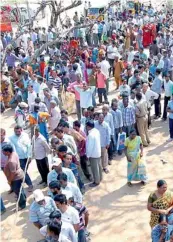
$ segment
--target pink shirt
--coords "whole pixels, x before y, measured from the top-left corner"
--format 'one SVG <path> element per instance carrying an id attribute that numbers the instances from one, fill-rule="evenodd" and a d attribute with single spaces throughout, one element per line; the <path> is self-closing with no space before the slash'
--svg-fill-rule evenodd
<path id="1" fill-rule="evenodd" d="M 106 76 L 102 73 L 101 72 L 96 74 L 98 75 L 96 76 L 97 78 L 97 87 L 100 88 L 106 88 Z"/>
<path id="2" fill-rule="evenodd" d="M 67 91 L 72 92 L 75 94 L 75 99 L 79 101 L 80 101 L 80 93 L 76 90 L 75 90 L 74 86 L 76 86 L 80 84 L 76 81 L 74 82 L 68 85 L 70 86 L 67 87 Z M 82 86 L 81 84 L 80 86 Z"/>

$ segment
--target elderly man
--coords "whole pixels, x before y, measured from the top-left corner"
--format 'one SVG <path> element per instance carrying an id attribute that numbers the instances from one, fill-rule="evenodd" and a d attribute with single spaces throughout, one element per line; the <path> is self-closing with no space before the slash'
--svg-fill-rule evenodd
<path id="1" fill-rule="evenodd" d="M 91 168 L 93 176 L 93 180 L 94 180 L 93 184 L 89 185 L 93 187 L 99 185 L 102 179 L 102 175 L 101 160 L 101 149 L 100 134 L 98 130 L 96 129 L 93 121 L 88 121 L 86 124 L 86 128 L 88 132 L 88 134 L 86 142 L 86 154 L 89 159 L 90 165 L 91 163 Z"/>
<path id="2" fill-rule="evenodd" d="M 100 135 L 101 151 L 101 156 L 102 166 L 103 170 L 106 174 L 109 173 L 108 168 L 107 170 L 108 162 L 108 150 L 110 143 L 110 128 L 108 124 L 104 121 L 104 116 L 101 112 L 99 115 L 98 121 L 95 122 L 95 128 L 99 131 Z"/>
<path id="3" fill-rule="evenodd" d="M 39 229 L 46 225 L 49 221 L 50 219 L 49 217 L 51 213 L 57 210 L 56 204 L 55 204 L 54 200 L 50 197 L 44 196 L 43 192 L 39 189 L 38 189 L 33 192 L 34 198 L 34 200 L 30 207 L 29 212 L 29 220 Z"/>
<path id="4" fill-rule="evenodd" d="M 67 176 L 67 180 L 72 183 L 77 184 L 76 179 L 72 171 L 68 168 L 62 167 L 62 160 L 59 158 L 54 157 L 53 160 L 52 169 L 49 173 L 47 177 L 47 182 L 49 186 L 50 182 L 55 181 L 56 181 L 59 174 L 61 173 L 65 173 Z"/>
<path id="5" fill-rule="evenodd" d="M 59 108 L 57 105 L 56 101 L 55 100 L 51 100 L 50 103 L 50 111 L 49 124 L 50 130 L 53 131 L 58 125 L 61 118 L 61 116 Z"/>
<path id="6" fill-rule="evenodd" d="M 9 138 L 10 142 L 14 145 L 16 152 L 18 155 L 20 163 L 20 166 L 24 172 L 27 162 L 28 158 L 29 160 L 29 164 L 31 160 L 31 142 L 28 134 L 23 131 L 21 126 L 17 125 L 16 125 L 14 129 L 14 134 L 10 137 Z M 30 177 L 26 171 L 25 181 L 28 186 L 28 191 L 31 192 L 33 188 L 32 182 L 30 178 Z"/>

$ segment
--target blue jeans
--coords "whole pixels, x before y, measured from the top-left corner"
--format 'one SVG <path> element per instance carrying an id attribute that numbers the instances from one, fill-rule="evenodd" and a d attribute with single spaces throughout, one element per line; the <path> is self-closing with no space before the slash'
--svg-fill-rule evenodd
<path id="1" fill-rule="evenodd" d="M 2 198 L 1 199 L 1 211 L 2 213 L 5 209 L 5 208 Z"/>
<path id="2" fill-rule="evenodd" d="M 82 229 L 78 231 L 78 242 L 86 242 L 86 240 L 85 229 Z"/>
<path id="3" fill-rule="evenodd" d="M 108 101 L 107 96 L 107 92 L 106 88 L 98 88 L 97 91 L 98 89 L 98 93 L 99 103 L 102 103 L 102 96 L 104 96 L 104 101 L 107 102 Z"/>
<path id="4" fill-rule="evenodd" d="M 20 190 L 20 188 L 22 183 L 22 179 L 14 181 L 12 181 L 11 186 L 11 187 L 13 191 L 17 196 L 17 198 L 18 198 Z M 19 201 L 19 207 L 21 208 L 25 208 L 26 206 L 26 196 L 24 192 L 24 190 L 22 187 L 21 195 Z"/>
<path id="5" fill-rule="evenodd" d="M 20 159 L 20 165 L 22 170 L 24 171 L 26 166 L 27 160 L 28 159 Z M 26 173 L 25 182 L 28 186 L 32 186 L 32 182 L 27 172 Z"/>

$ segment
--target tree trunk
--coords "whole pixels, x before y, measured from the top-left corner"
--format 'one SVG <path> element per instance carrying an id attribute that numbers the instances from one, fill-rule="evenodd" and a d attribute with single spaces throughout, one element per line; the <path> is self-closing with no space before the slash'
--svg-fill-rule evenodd
<path id="1" fill-rule="evenodd" d="M 54 14 L 53 21 L 52 23 L 54 28 L 57 27 L 58 15 L 56 14 Z"/>

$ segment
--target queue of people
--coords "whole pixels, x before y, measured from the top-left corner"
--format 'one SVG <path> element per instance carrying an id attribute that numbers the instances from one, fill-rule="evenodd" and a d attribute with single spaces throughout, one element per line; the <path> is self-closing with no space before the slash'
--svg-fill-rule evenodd
<path id="1" fill-rule="evenodd" d="M 169 129 L 170 137 L 169 142 L 173 142 L 173 42 L 172 19 L 170 13 L 153 13 L 151 6 L 147 11 L 143 10 L 140 16 L 132 16 L 117 14 L 111 17 L 108 11 L 108 22 L 96 21 L 92 27 L 91 34 L 86 28 L 79 33 L 75 31 L 72 36 L 68 36 L 60 43 L 50 46 L 34 59 L 32 54 L 38 52 L 41 44 L 54 39 L 53 31 L 50 26 L 46 32 L 45 28 L 27 29 L 15 42 L 12 37 L 6 41 L 8 35 L 1 35 L 2 49 L 7 51 L 6 62 L 7 69 L 1 69 L 2 88 L 1 93 L 1 112 L 10 107 L 15 108 L 15 121 L 14 134 L 8 138 L 5 129 L 1 128 L 1 167 L 10 186 L 10 193 L 14 192 L 19 200 L 19 208 L 23 210 L 26 206 L 26 195 L 24 189 L 20 190 L 23 178 L 28 187 L 28 192 L 33 192 L 34 200 L 30 207 L 29 214 L 29 219 L 44 237 L 46 241 L 59 241 L 85 242 L 88 238 L 89 213 L 83 201 L 87 182 L 90 187 L 97 187 L 108 174 L 113 160 L 124 154 L 127 159 L 127 183 L 129 187 L 133 186 L 133 181 L 140 181 L 143 186 L 148 180 L 147 168 L 144 156 L 145 148 L 151 144 L 149 129 L 152 124 L 151 110 L 154 106 L 155 115 L 153 119 L 160 119 L 166 121 L 169 113 Z M 153 242 L 166 241 L 165 238 L 173 240 L 171 222 L 167 220 L 166 215 L 171 215 L 173 203 L 172 194 L 166 191 L 166 182 L 161 180 L 157 183 L 158 190 L 149 197 L 148 204 L 148 210 L 152 212 L 151 218 L 152 238 Z M 146 53 L 143 44 L 143 34 L 142 26 L 147 21 L 153 21 L 157 23 L 156 35 L 149 49 L 149 57 Z M 32 175 L 28 175 L 27 168 L 35 159 L 40 178 L 39 186 L 48 187 L 46 196 L 32 181 Z M 113 100 L 109 99 L 110 84 L 112 76 L 116 90 Z M 164 96 L 163 115 L 161 111 L 161 96 Z M 75 120 L 69 115 L 74 112 L 77 114 Z M 5 208 L 1 205 L 1 212 L 5 212 Z"/>

